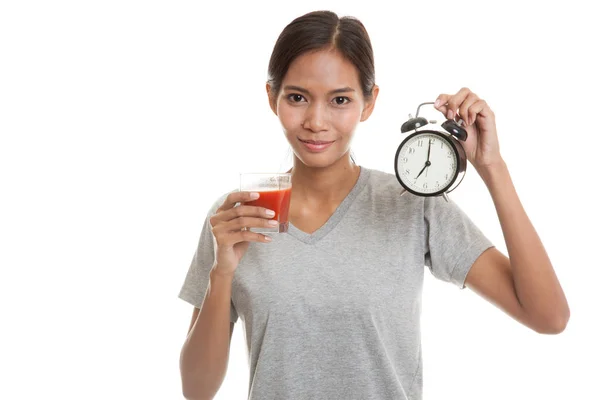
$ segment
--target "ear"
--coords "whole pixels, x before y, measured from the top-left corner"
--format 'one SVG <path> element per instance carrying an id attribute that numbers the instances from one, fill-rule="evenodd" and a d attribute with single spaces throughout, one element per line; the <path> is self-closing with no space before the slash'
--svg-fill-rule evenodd
<path id="1" fill-rule="evenodd" d="M 277 100 L 274 93 L 272 93 L 272 88 L 270 84 L 266 82 L 266 89 L 268 97 L 268 99 L 270 107 L 275 114 L 276 116 L 277 114 Z"/>
<path id="2" fill-rule="evenodd" d="M 375 105 L 379 91 L 379 87 L 375 84 L 372 91 L 372 95 L 370 99 L 365 105 L 362 112 L 360 121 L 362 122 L 368 119 L 370 116 L 375 106 Z"/>

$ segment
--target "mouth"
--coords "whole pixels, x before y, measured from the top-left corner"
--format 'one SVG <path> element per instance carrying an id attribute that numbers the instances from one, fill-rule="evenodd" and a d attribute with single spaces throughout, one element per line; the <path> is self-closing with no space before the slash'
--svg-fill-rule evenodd
<path id="1" fill-rule="evenodd" d="M 312 140 L 308 140 L 298 139 L 301 141 L 305 143 L 315 144 L 316 145 L 329 144 L 334 142 L 335 141 L 330 141 Z"/>
<path id="2" fill-rule="evenodd" d="M 319 152 L 323 151 L 329 147 L 329 146 L 335 142 L 335 141 L 310 140 L 303 140 L 299 138 L 298 139 L 309 151 L 314 152 Z"/>

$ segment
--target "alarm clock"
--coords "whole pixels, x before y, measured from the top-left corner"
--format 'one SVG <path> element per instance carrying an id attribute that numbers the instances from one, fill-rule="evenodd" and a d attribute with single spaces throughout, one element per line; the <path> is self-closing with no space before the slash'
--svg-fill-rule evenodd
<path id="1" fill-rule="evenodd" d="M 435 102 L 427 102 L 419 105 L 415 117 L 409 114 L 409 119 L 401 127 L 401 132 L 409 135 L 400 144 L 396 152 L 394 161 L 396 177 L 405 190 L 401 193 L 401 197 L 407 192 L 423 197 L 442 196 L 448 202 L 447 194 L 456 189 L 464 177 L 467 165 L 467 159 L 465 151 L 460 141 L 466 141 L 468 132 L 462 127 L 464 122 L 461 118 L 458 122 L 448 119 L 439 126 L 435 120 L 430 121 L 418 115 L 421 106 L 435 103 Z"/>

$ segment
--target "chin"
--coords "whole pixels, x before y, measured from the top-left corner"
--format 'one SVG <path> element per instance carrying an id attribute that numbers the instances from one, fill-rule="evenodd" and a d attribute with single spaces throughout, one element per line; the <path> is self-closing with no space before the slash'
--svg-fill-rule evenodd
<path id="1" fill-rule="evenodd" d="M 313 168 L 326 168 L 331 166 L 338 162 L 343 156 L 343 154 L 335 154 L 335 157 L 333 152 L 329 153 L 309 153 L 301 151 L 294 149 L 294 154 L 297 159 L 301 162 L 308 167 Z"/>
<path id="2" fill-rule="evenodd" d="M 300 160 L 306 167 L 318 169 L 324 169 L 329 167 L 335 163 L 332 162 L 323 161 L 321 162 L 317 162 L 308 160 L 304 160 L 300 159 Z"/>

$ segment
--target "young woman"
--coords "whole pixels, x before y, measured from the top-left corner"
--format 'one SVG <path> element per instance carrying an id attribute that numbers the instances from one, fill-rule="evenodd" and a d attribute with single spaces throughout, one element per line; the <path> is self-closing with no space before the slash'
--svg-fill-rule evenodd
<path id="1" fill-rule="evenodd" d="M 375 83 L 373 51 L 365 27 L 356 19 L 327 12 L 313 12 L 296 19 L 285 28 L 276 42 L 269 65 L 269 77 L 266 87 L 269 102 L 294 153 L 289 233 L 268 237 L 241 228 L 268 226 L 269 211 L 243 204 L 253 198 L 250 192 L 230 192 L 217 200 L 209 212 L 180 297 L 195 306 L 187 339 L 182 349 L 180 366 L 184 396 L 189 399 L 212 399 L 226 374 L 231 334 L 239 315 L 244 323 L 250 362 L 249 399 L 420 399 L 422 391 L 422 356 L 420 344 L 421 294 L 425 264 L 436 278 L 473 290 L 523 324 L 540 333 L 560 333 L 569 320 L 569 308 L 548 256 L 521 204 L 499 150 L 494 114 L 487 103 L 465 87 L 453 95 L 440 94 L 434 106 L 448 118 L 465 120 L 469 138 L 464 144 L 469 161 L 487 185 L 495 205 L 510 257 L 501 254 L 454 202 L 438 197 L 420 197 L 409 194 L 400 197 L 401 187 L 394 175 L 354 164 L 349 151 L 355 128 L 373 112 L 379 89 Z"/>

